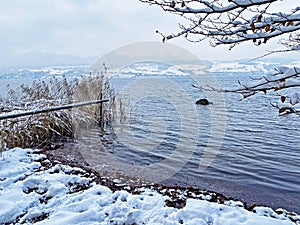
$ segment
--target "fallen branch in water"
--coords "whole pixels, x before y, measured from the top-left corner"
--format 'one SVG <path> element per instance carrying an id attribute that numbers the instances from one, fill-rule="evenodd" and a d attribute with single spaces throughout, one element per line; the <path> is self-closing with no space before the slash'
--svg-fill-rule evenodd
<path id="1" fill-rule="evenodd" d="M 38 110 L 29 111 L 20 113 L 3 115 L 0 115 L 0 120 L 16 118 L 24 116 L 34 115 L 37 114 L 51 112 L 60 110 L 69 109 L 77 107 L 80 107 L 89 105 L 98 104 L 110 101 L 106 99 L 104 100 L 97 100 L 85 102 L 71 104 L 60 106 L 54 107 Z"/>

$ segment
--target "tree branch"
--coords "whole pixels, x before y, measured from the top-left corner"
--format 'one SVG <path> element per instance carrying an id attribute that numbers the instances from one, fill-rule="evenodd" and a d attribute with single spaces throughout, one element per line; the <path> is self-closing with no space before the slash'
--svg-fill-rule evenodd
<path id="1" fill-rule="evenodd" d="M 165 41 L 182 36 L 186 37 L 191 35 L 197 37 L 197 39 L 187 38 L 193 42 L 201 41 L 206 38 L 210 38 L 213 46 L 224 44 L 233 45 L 247 41 L 252 41 L 256 46 L 265 43 L 272 38 L 300 30 L 300 7 L 292 8 L 289 13 L 281 13 L 280 11 L 270 12 L 270 6 L 280 0 L 230 0 L 226 1 L 218 0 L 211 1 L 197 0 L 181 0 L 177 1 L 171 0 L 140 0 L 141 2 L 160 6 L 165 11 L 184 17 L 188 24 L 187 26 L 180 25 L 180 31 L 175 34 L 167 35 L 163 35 Z"/>

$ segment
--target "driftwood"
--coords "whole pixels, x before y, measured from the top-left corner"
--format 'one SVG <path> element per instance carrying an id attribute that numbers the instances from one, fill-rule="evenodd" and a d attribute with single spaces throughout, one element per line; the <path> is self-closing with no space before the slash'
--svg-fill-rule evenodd
<path id="1" fill-rule="evenodd" d="M 44 113 L 61 110 L 84 106 L 95 104 L 98 104 L 110 101 L 106 99 L 104 100 L 97 100 L 85 102 L 71 104 L 60 106 L 52 107 L 44 109 L 38 110 L 29 111 L 20 113 L 10 114 L 0 115 L 0 120 L 16 118 L 24 116 L 27 116 L 37 114 Z"/>

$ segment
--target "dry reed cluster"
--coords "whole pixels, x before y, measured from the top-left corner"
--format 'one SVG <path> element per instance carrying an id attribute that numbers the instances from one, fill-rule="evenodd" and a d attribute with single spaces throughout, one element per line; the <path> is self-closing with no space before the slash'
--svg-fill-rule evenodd
<path id="1" fill-rule="evenodd" d="M 22 85 L 16 90 L 10 89 L 7 96 L 0 98 L 0 114 L 7 113 L 15 113 L 75 103 L 101 99 L 109 99 L 109 102 L 100 104 L 71 109 L 45 113 L 28 116 L 20 117 L 13 119 L 0 120 L 0 129 L 1 133 L 0 146 L 0 151 L 4 146 L 11 148 L 16 146 L 25 148 L 30 147 L 40 147 L 51 142 L 63 139 L 73 139 L 78 128 L 82 126 L 101 125 L 103 129 L 111 126 L 111 122 L 115 99 L 114 93 L 110 86 L 108 81 L 104 78 L 103 74 L 95 76 L 91 74 L 76 79 L 58 78 L 52 78 L 47 81 L 36 81 L 31 85 Z"/>

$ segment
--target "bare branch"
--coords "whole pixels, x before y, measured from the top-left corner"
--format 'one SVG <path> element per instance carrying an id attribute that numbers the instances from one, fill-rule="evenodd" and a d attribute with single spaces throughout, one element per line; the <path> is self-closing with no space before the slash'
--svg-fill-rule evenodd
<path id="1" fill-rule="evenodd" d="M 209 86 L 205 87 L 192 86 L 199 89 L 212 91 L 225 92 L 237 93 L 241 94 L 245 99 L 256 94 L 262 92 L 266 94 L 267 92 L 272 91 L 276 92 L 280 99 L 282 103 L 288 103 L 292 105 L 300 104 L 300 93 L 290 91 L 291 89 L 300 88 L 300 68 L 295 67 L 293 68 L 282 67 L 278 69 L 277 68 L 276 72 L 259 78 L 260 79 L 255 79 L 256 83 L 247 86 L 238 81 L 240 87 L 236 89 L 218 89 Z M 287 90 L 285 89 L 289 89 L 289 94 L 280 94 L 279 91 Z"/>
<path id="2" fill-rule="evenodd" d="M 153 5 L 158 5 L 165 11 L 181 16 L 187 21 L 187 25 L 180 25 L 180 31 L 175 34 L 168 35 L 164 35 L 164 41 L 182 36 L 187 37 L 189 41 L 196 42 L 201 41 L 206 38 L 210 38 L 213 46 L 224 44 L 234 46 L 242 42 L 251 41 L 256 45 L 266 44 L 272 38 L 300 30 L 300 7 L 291 8 L 290 12 L 284 13 L 270 10 L 270 6 L 280 0 L 230 0 L 226 1 L 218 0 L 211 1 L 197 0 L 180 0 L 176 1 L 172 0 L 141 0 L 139 1 Z M 300 45 L 288 46 L 299 51 Z M 299 36 L 293 38 L 298 40 Z"/>
<path id="3" fill-rule="evenodd" d="M 279 42 L 285 49 L 267 51 L 265 55 L 258 57 L 259 58 L 275 53 L 295 51 L 300 53 L 300 12 L 299 1 L 294 1 L 287 12 L 281 12 L 279 4 L 286 4 L 285 0 L 140 0 L 141 2 L 159 6 L 165 11 L 179 16 L 185 19 L 186 24 L 180 23 L 178 32 L 174 34 L 166 35 L 158 31 L 165 41 L 183 36 L 190 42 L 200 42 L 207 38 L 210 39 L 211 46 L 226 45 L 230 45 L 229 50 L 239 44 L 250 41 L 257 46 L 268 43 L 270 39 L 277 37 L 282 38 Z M 246 85 L 239 82 L 239 88 L 232 90 L 222 90 L 211 87 L 197 87 L 195 88 L 215 91 L 230 92 L 242 94 L 245 99 L 260 92 L 266 93 L 272 91 L 276 93 L 282 103 L 288 103 L 293 106 L 300 103 L 300 94 L 292 91 L 300 88 L 300 68 L 287 68 L 281 67 L 271 74 L 256 79 L 256 83 L 250 85 Z M 286 106 L 284 111 L 296 113 L 296 109 Z M 288 39 L 284 39 L 287 35 L 285 34 L 289 34 Z M 272 7 L 275 2 L 277 7 Z M 287 89 L 289 93 L 281 93 L 286 91 Z"/>

